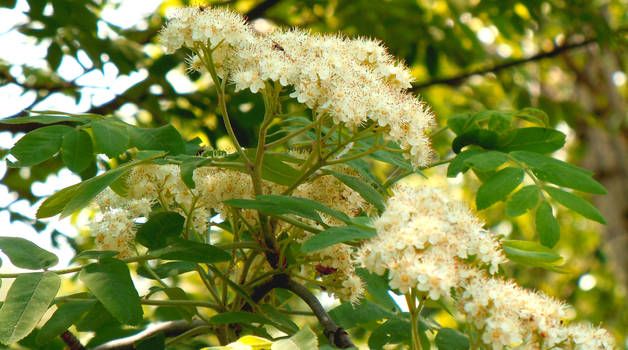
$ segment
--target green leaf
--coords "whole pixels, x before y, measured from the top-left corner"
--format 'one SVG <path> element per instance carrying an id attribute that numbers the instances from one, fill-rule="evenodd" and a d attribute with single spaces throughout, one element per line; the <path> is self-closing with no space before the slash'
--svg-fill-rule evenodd
<path id="1" fill-rule="evenodd" d="M 92 331 L 96 331 L 106 327 L 107 325 L 111 325 L 115 326 L 119 324 L 107 310 L 100 302 L 96 302 L 93 306 L 79 321 L 75 323 L 76 329 L 81 332 Z"/>
<path id="2" fill-rule="evenodd" d="M 551 248 L 560 240 L 560 228 L 558 222 L 553 214 L 551 205 L 547 201 L 543 200 L 536 211 L 536 229 L 542 244 L 547 247 Z"/>
<path id="3" fill-rule="evenodd" d="M 28 123 L 43 124 L 66 123 L 75 122 L 80 123 L 84 123 L 90 120 L 88 119 L 75 116 L 66 116 L 44 115 L 36 115 L 34 116 L 16 117 L 4 119 L 0 119 L 0 124 L 24 124 Z"/>
<path id="4" fill-rule="evenodd" d="M 38 273 L 22 274 L 17 277 L 8 291 L 6 298 L 0 310 L 0 343 L 7 345 L 17 342 L 28 335 L 37 325 L 56 295 L 61 283 L 60 277 L 52 272 L 47 272 L 43 273 Z"/>
<path id="5" fill-rule="evenodd" d="M 303 217 L 322 223 L 323 221 L 318 213 L 309 202 L 314 202 L 310 200 L 302 198 L 274 195 L 276 196 L 258 196 L 257 199 L 252 200 L 248 199 L 234 199 L 222 202 L 228 205 L 238 208 L 257 210 L 268 215 L 278 215 L 291 214 Z"/>
<path id="6" fill-rule="evenodd" d="M 281 154 L 276 154 L 269 152 L 265 153 L 262 165 L 262 179 L 269 181 L 285 186 L 289 186 L 296 182 L 301 174 L 298 170 L 284 162 Z"/>
<path id="7" fill-rule="evenodd" d="M 38 219 L 51 217 L 60 213 L 68 202 L 74 198 L 75 193 L 81 184 L 80 183 L 65 188 L 57 192 L 43 201 L 36 213 L 36 216 Z"/>
<path id="8" fill-rule="evenodd" d="M 535 242 L 515 240 L 506 240 L 501 243 L 507 258 L 514 262 L 524 265 L 544 267 L 556 266 L 562 264 L 563 258 L 551 249 Z"/>
<path id="9" fill-rule="evenodd" d="M 137 242 L 150 249 L 157 249 L 166 247 L 173 238 L 179 237 L 183 230 L 185 221 L 185 218 L 176 212 L 159 212 L 150 216 L 147 222 L 141 225 L 137 231 L 136 238 Z"/>
<path id="10" fill-rule="evenodd" d="M 138 293 L 133 284 L 127 265 L 120 260 L 111 258 L 105 258 L 84 267 L 79 274 L 79 278 L 111 314 L 121 323 L 126 324 L 137 325 L 142 321 L 143 313 Z"/>
<path id="11" fill-rule="evenodd" d="M 33 243 L 25 239 L 17 237 L 0 237 L 0 250 L 9 257 L 11 261 L 16 267 L 33 270 L 46 269 L 54 266 L 58 263 L 58 259 L 56 255 L 45 250 L 39 247 Z"/>
<path id="12" fill-rule="evenodd" d="M 477 145 L 485 149 L 493 149 L 496 147 L 498 139 L 498 135 L 496 132 L 483 129 L 475 129 L 458 136 L 453 140 L 452 145 L 452 149 L 455 153 L 459 153 L 465 146 L 472 145 Z"/>
<path id="13" fill-rule="evenodd" d="M 488 171 L 496 169 L 507 161 L 508 159 L 507 155 L 501 152 L 495 151 L 488 151 L 472 155 L 464 161 L 465 165 L 480 171 Z"/>
<path id="14" fill-rule="evenodd" d="M 386 318 L 394 317 L 396 314 L 371 301 L 364 299 L 362 299 L 359 305 L 354 305 L 350 302 L 346 302 L 336 307 L 329 311 L 329 315 L 336 323 L 340 324 L 343 328 L 348 329 L 352 328 L 358 324 L 362 324 L 380 320 Z"/>
<path id="15" fill-rule="evenodd" d="M 70 302 L 60 305 L 51 317 L 44 325 L 38 333 L 36 338 L 36 342 L 42 345 L 63 333 L 72 325 L 76 322 L 95 305 L 96 301 L 82 301 L 78 302 Z"/>
<path id="16" fill-rule="evenodd" d="M 535 185 L 529 185 L 524 187 L 519 190 L 509 198 L 506 202 L 506 214 L 510 217 L 516 217 L 525 214 L 529 210 L 533 208 L 537 205 L 539 198 L 539 187 Z"/>
<path id="17" fill-rule="evenodd" d="M 565 143 L 565 134 L 557 130 L 548 128 L 531 127 L 529 128 L 524 128 L 516 129 L 513 138 L 507 144 L 500 147 L 502 149 L 506 152 L 516 151 L 518 150 L 535 152 L 544 154 L 553 152 L 563 147 Z"/>
<path id="18" fill-rule="evenodd" d="M 524 120 L 541 125 L 542 126 L 549 127 L 549 118 L 545 112 L 541 110 L 533 108 L 525 108 L 520 110 L 513 115 L 514 118 L 518 118 Z"/>
<path id="19" fill-rule="evenodd" d="M 408 320 L 400 318 L 391 318 L 382 324 L 371 333 L 368 340 L 368 345 L 370 349 L 382 349 L 387 344 L 411 343 L 411 324 Z"/>
<path id="20" fill-rule="evenodd" d="M 536 176 L 543 181 L 552 183 L 557 185 L 595 194 L 606 194 L 607 192 L 605 188 L 591 177 L 591 173 L 585 170 L 568 163 L 556 159 L 531 152 L 521 151 L 511 152 L 512 156 L 530 166 Z"/>
<path id="21" fill-rule="evenodd" d="M 336 172 L 329 170 L 324 170 L 324 172 L 332 175 L 342 182 L 347 186 L 359 193 L 365 200 L 374 206 L 378 209 L 381 214 L 385 209 L 385 201 L 382 195 L 373 188 L 373 187 L 357 177 L 344 174 Z"/>
<path id="22" fill-rule="evenodd" d="M 238 324 L 236 323 L 247 324 L 255 323 L 264 324 L 271 324 L 272 322 L 266 318 L 257 314 L 249 312 L 237 311 L 232 311 L 218 314 L 210 318 L 210 323 L 215 324 Z"/>
<path id="23" fill-rule="evenodd" d="M 585 217 L 602 224 L 606 224 L 606 221 L 600 212 L 592 205 L 587 201 L 580 197 L 572 193 L 567 192 L 557 188 L 547 186 L 543 188 L 552 198 L 562 205 L 570 209 L 571 209 Z"/>
<path id="24" fill-rule="evenodd" d="M 94 121 L 91 125 L 95 140 L 100 150 L 110 158 L 115 157 L 123 153 L 128 149 L 129 143 L 129 136 L 125 124 L 116 121 L 111 119 L 99 121 Z"/>
<path id="25" fill-rule="evenodd" d="M 180 175 L 183 181 L 189 189 L 195 189 L 195 184 L 193 178 L 193 173 L 196 168 L 203 166 L 211 162 L 211 158 L 196 157 L 192 157 L 186 159 L 179 164 L 180 170 Z"/>
<path id="26" fill-rule="evenodd" d="M 282 339 L 275 342 L 271 345 L 271 350 L 303 350 L 318 349 L 318 341 L 315 333 L 307 326 L 306 326 L 288 339 Z"/>
<path id="27" fill-rule="evenodd" d="M 298 325 L 293 322 L 288 315 L 280 311 L 273 306 L 269 304 L 263 304 L 259 306 L 260 310 L 270 319 L 279 324 L 296 333 L 299 329 Z"/>
<path id="28" fill-rule="evenodd" d="M 469 127 L 469 126 L 473 124 L 468 122 L 471 121 L 471 113 L 464 113 L 460 114 L 454 115 L 448 118 L 447 122 L 447 126 L 457 135 L 464 133 Z"/>
<path id="29" fill-rule="evenodd" d="M 339 243 L 359 239 L 369 239 L 376 235 L 376 230 L 365 229 L 354 226 L 338 226 L 336 227 L 331 227 L 313 236 L 302 244 L 301 249 L 304 253 L 311 253 Z"/>
<path id="30" fill-rule="evenodd" d="M 130 172 L 131 171 L 126 171 L 109 185 L 109 188 L 121 197 L 127 197 L 129 188 L 128 187 L 129 185 L 127 179 L 128 181 L 128 176 Z"/>
<path id="31" fill-rule="evenodd" d="M 185 142 L 177 130 L 170 124 L 168 124 L 158 128 L 146 129 L 133 126 L 126 126 L 130 137 L 131 146 L 135 146 L 140 150 L 158 150 L 168 152 L 171 156 L 185 153 Z"/>
<path id="32" fill-rule="evenodd" d="M 72 130 L 63 135 L 63 138 L 61 148 L 61 156 L 63 161 L 68 168 L 75 173 L 79 173 L 86 169 L 91 163 L 94 157 L 93 152 L 92 140 L 88 133 L 82 130 Z"/>
<path id="33" fill-rule="evenodd" d="M 125 169 L 117 168 L 119 169 L 114 169 L 80 183 L 76 189 L 72 191 L 72 197 L 63 208 L 61 212 L 61 218 L 66 217 L 81 209 L 91 202 L 93 198 L 105 189 L 119 177 L 125 173 Z M 49 198 L 50 199 L 58 194 L 55 194 Z M 45 202 L 41 204 L 43 208 Z"/>
<path id="34" fill-rule="evenodd" d="M 465 173 L 469 168 L 465 161 L 471 157 L 480 154 L 486 151 L 481 150 L 472 149 L 471 150 L 467 150 L 460 153 L 450 162 L 447 171 L 447 177 L 456 177 L 458 173 Z"/>
<path id="35" fill-rule="evenodd" d="M 166 278 L 186 273 L 191 271 L 195 271 L 196 267 L 195 263 L 184 261 L 174 261 L 160 264 L 156 267 L 152 269 L 159 278 Z M 137 273 L 141 276 L 145 278 L 152 279 L 156 278 L 146 270 L 146 268 L 140 265 L 137 269 Z"/>
<path id="36" fill-rule="evenodd" d="M 163 332 L 160 332 L 152 336 L 144 339 L 143 339 L 135 344 L 135 350 L 161 350 L 165 349 L 165 336 Z"/>
<path id="37" fill-rule="evenodd" d="M 365 283 L 365 288 L 372 297 L 381 305 L 391 310 L 399 310 L 398 306 L 392 298 L 388 293 L 388 283 L 387 279 L 382 276 L 372 273 L 368 272 L 367 270 L 362 268 L 357 268 L 356 272 Z"/>
<path id="38" fill-rule="evenodd" d="M 462 333 L 454 329 L 448 328 L 440 328 L 435 338 L 435 342 L 439 350 L 466 350 L 470 348 L 470 343 L 468 337 Z"/>
<path id="39" fill-rule="evenodd" d="M 60 64 L 63 53 L 61 47 L 55 42 L 53 42 L 48 48 L 46 58 L 49 64 L 52 71 L 56 71 L 58 68 Z"/>
<path id="40" fill-rule="evenodd" d="M 182 239 L 179 239 L 174 242 L 169 244 L 167 247 L 152 251 L 150 251 L 150 254 L 156 257 L 167 260 L 176 260 L 203 263 L 213 263 L 225 261 L 229 261 L 231 259 L 231 255 L 223 250 L 211 245 Z"/>
<path id="41" fill-rule="evenodd" d="M 19 161 L 18 166 L 33 166 L 51 158 L 59 151 L 64 134 L 75 129 L 62 125 L 53 125 L 39 128 L 25 135 L 11 148 L 10 153 L 16 157 Z"/>
<path id="42" fill-rule="evenodd" d="M 276 195 L 261 195 L 256 197 L 257 199 L 282 205 L 285 208 L 300 208 L 294 210 L 293 214 L 303 216 L 296 213 L 299 210 L 313 209 L 314 210 L 328 215 L 345 223 L 351 223 L 356 218 L 351 218 L 344 213 L 330 208 L 319 202 L 306 198 L 286 196 Z M 309 210 L 307 215 L 314 215 Z"/>
<path id="43" fill-rule="evenodd" d="M 521 168 L 508 167 L 499 171 L 483 183 L 478 190 L 476 200 L 477 209 L 482 210 L 487 208 L 496 203 L 505 199 L 523 180 L 524 172 Z"/>

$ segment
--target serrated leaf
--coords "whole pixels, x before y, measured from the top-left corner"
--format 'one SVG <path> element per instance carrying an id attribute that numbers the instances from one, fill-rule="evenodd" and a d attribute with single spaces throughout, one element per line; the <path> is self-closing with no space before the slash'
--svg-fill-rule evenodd
<path id="1" fill-rule="evenodd" d="M 114 120 L 108 119 L 108 120 L 95 121 L 91 125 L 95 141 L 101 151 L 106 154 L 109 158 L 113 158 L 123 153 L 128 149 L 129 143 L 129 135 L 126 126 L 123 124 Z"/>
<path id="2" fill-rule="evenodd" d="M 606 224 L 606 221 L 600 212 L 586 200 L 572 193 L 567 192 L 557 188 L 547 186 L 543 188 L 552 198 L 562 205 L 576 212 L 585 217 L 602 224 Z"/>
<path id="3" fill-rule="evenodd" d="M 231 255 L 223 250 L 211 245 L 182 239 L 178 239 L 167 246 L 167 247 L 155 250 L 150 250 L 150 254 L 161 259 L 170 260 L 176 260 L 203 263 L 213 263 L 225 261 L 229 261 L 231 259 Z"/>
<path id="4" fill-rule="evenodd" d="M 125 263 L 120 260 L 111 258 L 104 258 L 95 263 L 90 264 L 84 267 L 79 274 L 79 278 L 96 297 L 109 312 L 113 316 L 120 322 L 124 324 L 137 325 L 142 321 L 143 313 L 138 293 L 133 284 L 128 267 Z"/>
<path id="5" fill-rule="evenodd" d="M 93 151 L 92 140 L 88 133 L 82 130 L 74 130 L 64 133 L 61 148 L 61 157 L 66 166 L 72 171 L 76 173 L 80 173 L 88 167 L 94 158 Z"/>
<path id="6" fill-rule="evenodd" d="M 25 239 L 17 237 L 0 237 L 0 250 L 9 257 L 11 261 L 16 267 L 33 270 L 46 269 L 54 266 L 58 263 L 58 259 L 56 255 L 45 250 L 39 247 L 33 243 Z"/>
<path id="7" fill-rule="evenodd" d="M 547 201 L 543 200 L 536 211 L 536 229 L 542 244 L 547 247 L 551 248 L 560 240 L 560 228 L 558 222 L 553 214 L 551 205 Z"/>
<path id="8" fill-rule="evenodd" d="M 232 311 L 218 314 L 210 318 L 210 323 L 215 324 L 238 324 L 236 323 L 247 324 L 255 323 L 264 324 L 271 324 L 272 322 L 266 318 L 257 314 L 249 312 L 237 311 Z"/>
<path id="9" fill-rule="evenodd" d="M 520 168 L 508 167 L 501 170 L 492 176 L 482 184 L 478 190 L 476 197 L 477 210 L 483 210 L 500 201 L 505 200 L 508 195 L 523 181 L 524 171 Z"/>
<path id="10" fill-rule="evenodd" d="M 470 343 L 468 337 L 462 333 L 454 329 L 448 328 L 440 328 L 435 338 L 435 342 L 439 350 L 466 350 L 470 348 Z"/>
<path id="11" fill-rule="evenodd" d="M 303 243 L 301 250 L 305 253 L 311 253 L 339 243 L 359 239 L 368 239 L 373 237 L 377 234 L 375 230 L 365 229 L 354 226 L 333 226 L 313 236 Z"/>
<path id="12" fill-rule="evenodd" d="M 548 128 L 531 127 L 529 128 L 520 128 L 515 130 L 513 138 L 507 144 L 500 147 L 502 149 L 506 152 L 517 151 L 517 150 L 535 152 L 544 154 L 553 152 L 563 147 L 565 143 L 566 135 L 557 130 Z"/>
<path id="13" fill-rule="evenodd" d="M 507 155 L 501 152 L 495 151 L 488 151 L 475 154 L 469 157 L 464 161 L 465 165 L 480 171 L 488 171 L 496 169 L 507 161 L 508 159 Z"/>
<path id="14" fill-rule="evenodd" d="M 44 325 L 38 333 L 36 338 L 36 342 L 41 345 L 42 345 L 63 333 L 72 325 L 75 323 L 95 305 L 96 301 L 81 301 L 79 302 L 70 302 L 60 305 L 48 321 Z"/>
<path id="15" fill-rule="evenodd" d="M 568 163 L 556 159 L 531 152 L 523 151 L 511 152 L 512 156 L 530 166 L 534 173 L 540 180 L 561 186 L 595 194 L 606 194 L 607 192 L 605 188 L 591 177 L 591 173 L 585 170 Z"/>
<path id="16" fill-rule="evenodd" d="M 516 217 L 525 214 L 529 210 L 533 208 L 537 205 L 539 198 L 539 187 L 535 185 L 529 185 L 522 188 L 512 195 L 506 202 L 506 214 L 510 217 Z"/>
<path id="17" fill-rule="evenodd" d="M 46 272 L 44 273 L 38 273 L 22 274 L 17 277 L 8 291 L 6 298 L 0 310 L 0 343 L 7 345 L 17 342 L 28 335 L 36 326 L 46 311 L 56 295 L 61 283 L 60 277 L 52 272 Z"/>
<path id="18" fill-rule="evenodd" d="M 287 339 L 282 339 L 275 342 L 271 345 L 271 350 L 303 350 L 318 349 L 318 341 L 315 333 L 307 326 L 305 326 L 294 335 Z"/>
<path id="19" fill-rule="evenodd" d="M 185 218 L 176 212 L 159 212 L 150 216 L 147 222 L 141 225 L 137 231 L 136 238 L 137 242 L 150 249 L 157 249 L 166 247 L 171 240 L 180 236 L 184 228 Z"/>
<path id="20" fill-rule="evenodd" d="M 357 192 L 368 202 L 378 209 L 381 214 L 385 209 L 385 201 L 382 195 L 370 185 L 365 182 L 357 177 L 344 174 L 329 170 L 324 170 L 325 173 L 331 174 L 347 186 Z"/>
<path id="21" fill-rule="evenodd" d="M 19 166 L 33 166 L 51 158 L 59 151 L 64 134 L 75 129 L 62 125 L 52 125 L 35 129 L 24 136 L 11 148 L 10 153 L 17 158 L 19 162 Z"/>

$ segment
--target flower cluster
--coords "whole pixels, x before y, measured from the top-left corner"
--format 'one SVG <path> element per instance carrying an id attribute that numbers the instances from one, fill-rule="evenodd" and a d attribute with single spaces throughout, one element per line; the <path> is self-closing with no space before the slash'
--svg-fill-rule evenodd
<path id="1" fill-rule="evenodd" d="M 343 123 L 348 127 L 360 126 L 369 120 L 389 129 L 385 136 L 401 145 L 417 167 L 429 164 L 432 153 L 426 131 L 433 125 L 433 118 L 424 104 L 405 91 L 411 86 L 409 70 L 400 62 L 396 62 L 378 41 L 363 39 L 349 39 L 341 36 L 317 35 L 298 30 L 278 30 L 266 35 L 254 31 L 238 14 L 222 9 L 190 7 L 180 10 L 168 23 L 162 32 L 161 40 L 168 53 L 184 45 L 206 58 L 209 52 L 219 75 L 235 84 L 236 90 L 249 89 L 255 93 L 264 89 L 269 81 L 294 88 L 291 97 L 322 115 L 330 115 L 336 123 Z M 194 69 L 198 69 L 199 59 L 193 58 Z"/>
<path id="2" fill-rule="evenodd" d="M 427 292 L 433 300 L 449 295 L 450 289 L 458 285 L 457 271 L 464 265 L 464 261 L 472 257 L 479 263 L 488 266 L 491 272 L 496 272 L 499 264 L 505 261 L 497 240 L 482 228 L 482 222 L 470 213 L 462 203 L 450 200 L 442 190 L 425 187 L 415 188 L 399 187 L 388 201 L 386 210 L 375 222 L 377 237 L 370 241 L 361 248 L 360 259 L 363 265 L 371 271 L 382 275 L 388 269 L 391 287 L 405 293 L 412 288 Z"/>
<path id="3" fill-rule="evenodd" d="M 525 344 L 531 349 L 549 348 L 580 349 L 614 349 L 613 339 L 606 330 L 585 325 L 563 326 L 566 305 L 546 295 L 521 288 L 514 283 L 490 277 L 505 260 L 498 241 L 482 228 L 482 223 L 461 203 L 448 199 L 444 192 L 438 189 L 423 187 L 417 188 L 401 187 L 389 198 L 385 212 L 375 222 L 377 236 L 362 247 L 359 253 L 359 260 L 365 268 L 378 274 L 388 273 L 390 287 L 407 294 L 413 287 L 435 300 L 450 295 L 452 290 L 456 290 L 458 310 L 482 333 L 482 341 L 497 350 Z M 488 266 L 488 271 L 481 266 Z"/>

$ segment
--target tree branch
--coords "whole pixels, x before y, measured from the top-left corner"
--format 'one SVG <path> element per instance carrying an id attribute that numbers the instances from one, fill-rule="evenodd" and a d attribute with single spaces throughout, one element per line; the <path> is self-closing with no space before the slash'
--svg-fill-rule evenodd
<path id="1" fill-rule="evenodd" d="M 434 80 L 415 84 L 414 83 L 410 91 L 416 91 L 434 85 L 447 85 L 456 86 L 461 84 L 470 77 L 476 75 L 482 75 L 490 73 L 495 73 L 509 68 L 527 63 L 557 56 L 571 50 L 590 45 L 596 42 L 597 38 L 589 38 L 579 42 L 557 46 L 551 51 L 540 53 L 527 58 L 517 59 L 507 61 L 473 71 L 454 76 Z"/>
<path id="2" fill-rule="evenodd" d="M 296 282 L 288 274 L 277 274 L 271 279 L 255 288 L 251 294 L 251 298 L 256 302 L 262 299 L 267 293 L 276 288 L 282 288 L 290 291 L 302 299 L 308 305 L 323 327 L 323 332 L 328 339 L 331 345 L 340 348 L 348 348 L 355 347 L 348 334 L 345 329 L 336 324 L 330 317 L 318 300 L 306 287 Z M 243 307 L 243 310 L 250 310 L 251 306 L 247 304 Z"/>

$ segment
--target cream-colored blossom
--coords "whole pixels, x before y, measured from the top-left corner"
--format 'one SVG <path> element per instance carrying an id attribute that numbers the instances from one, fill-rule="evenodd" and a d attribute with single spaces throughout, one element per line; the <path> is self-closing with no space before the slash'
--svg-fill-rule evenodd
<path id="1" fill-rule="evenodd" d="M 398 142 L 415 166 L 423 166 L 429 163 L 432 153 L 426 131 L 433 126 L 433 117 L 426 106 L 405 90 L 411 86 L 411 75 L 407 67 L 394 59 L 380 42 L 363 38 L 351 39 L 337 35 L 320 35 L 298 30 L 276 30 L 268 34 L 257 33 L 237 14 L 226 9 L 192 7 L 180 10 L 170 20 L 161 33 L 162 42 L 168 54 L 183 46 L 199 51 L 199 45 L 206 47 L 220 45 L 211 53 L 220 77 L 228 78 L 235 86 L 236 90 L 249 89 L 255 93 L 265 89 L 266 83 L 272 81 L 294 89 L 290 96 L 322 115 L 329 115 L 335 123 L 342 123 L 351 128 L 363 125 L 370 120 L 378 125 L 390 129 L 384 134 L 387 139 Z"/>

